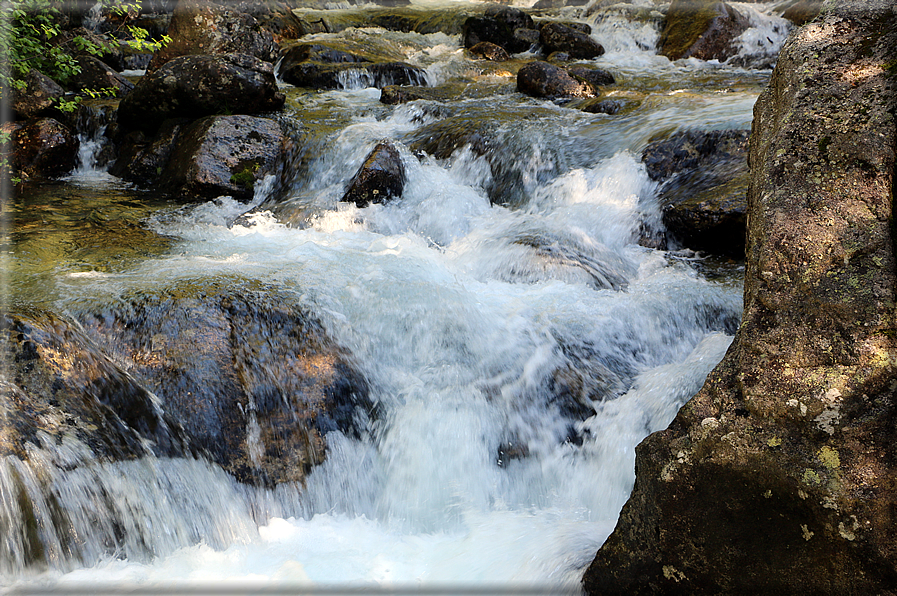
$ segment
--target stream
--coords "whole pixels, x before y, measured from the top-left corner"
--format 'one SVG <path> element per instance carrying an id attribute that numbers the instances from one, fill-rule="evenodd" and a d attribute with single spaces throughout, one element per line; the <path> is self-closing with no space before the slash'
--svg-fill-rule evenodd
<path id="1" fill-rule="evenodd" d="M 205 459 L 146 457 L 125 461 L 88 461 L 82 445 L 59 444 L 54 452 L 35 449 L 26 462 L 9 455 L 0 461 L 1 528 L 24 523 L 10 491 L 22 485 L 39 518 L 51 494 L 72 520 L 76 553 L 46 532 L 47 564 L 24 566 L 20 547 L 8 537 L 0 566 L 0 593 L 85 593 L 111 587 L 143 593 L 174 589 L 221 589 L 245 594 L 270 588 L 455 593 L 495 592 L 579 594 L 582 573 L 612 529 L 634 483 L 635 446 L 650 433 L 665 428 L 726 352 L 741 314 L 742 270 L 737 263 L 711 263 L 689 251 L 661 251 L 638 244 L 645 225 L 660 226 L 657 184 L 648 178 L 640 154 L 650 139 L 679 130 L 749 129 L 754 103 L 772 71 L 691 59 L 674 62 L 656 54 L 659 20 L 610 7 L 587 14 L 583 8 L 560 9 L 557 15 L 586 22 L 607 53 L 589 63 L 610 71 L 617 81 L 607 95 L 622 105 L 617 114 L 593 114 L 519 94 L 511 71 L 533 55 L 516 55 L 511 65 L 472 60 L 457 35 L 402 33 L 367 27 L 311 36 L 382 47 L 427 70 L 428 84 L 455 86 L 459 100 L 421 100 L 393 106 L 380 103 L 380 91 L 350 77 L 340 90 L 315 92 L 281 84 L 288 103 L 278 118 L 293 134 L 298 151 L 281 177 L 257 185 L 250 205 L 223 196 L 203 204 L 180 205 L 114 177 L 93 165 L 89 138 L 83 167 L 63 180 L 31 188 L 3 205 L 11 247 L 4 255 L 6 303 L 70 313 L 178 282 L 208 284 L 235 278 L 260 283 L 317 317 L 330 337 L 349 352 L 368 382 L 380 416 L 357 436 L 328 432 L 326 458 L 304 481 L 265 488 L 243 484 Z M 363 207 L 339 201 L 345 186 L 372 148 L 384 138 L 397 143 L 408 179 L 400 200 Z M 761 5 L 734 3 L 755 25 L 742 36 L 742 64 L 775 54 L 788 29 Z M 441 157 L 409 148 L 440 125 L 488 129 L 495 150 L 491 160 L 466 146 Z M 597 387 L 587 415 L 575 416 L 546 397 L 545 378 L 565 367 Z M 104 524 L 112 506 L 120 542 L 110 550 Z"/>

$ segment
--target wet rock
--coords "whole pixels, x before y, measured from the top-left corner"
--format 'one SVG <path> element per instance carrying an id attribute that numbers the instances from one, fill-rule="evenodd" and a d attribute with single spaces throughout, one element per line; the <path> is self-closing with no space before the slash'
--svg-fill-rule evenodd
<path id="1" fill-rule="evenodd" d="M 286 98 L 278 89 L 271 65 L 250 56 L 238 54 L 185 56 L 172 59 L 159 69 L 145 75 L 133 90 L 119 104 L 118 121 L 124 130 L 137 130 L 153 133 L 165 119 L 180 117 L 195 118 L 219 113 L 250 114 L 281 109 Z"/>
<path id="2" fill-rule="evenodd" d="M 571 76 L 589 84 L 593 89 L 597 91 L 599 87 L 616 84 L 613 75 L 609 72 L 601 69 L 584 66 L 572 66 L 566 70 Z"/>
<path id="3" fill-rule="evenodd" d="M 455 92 L 454 88 L 449 89 L 437 87 L 404 86 L 400 85 L 387 85 L 381 89 L 380 102 L 389 105 L 400 104 L 418 100 L 445 101 L 453 99 Z"/>
<path id="4" fill-rule="evenodd" d="M 153 453 L 158 456 L 182 456 L 190 454 L 188 440 L 178 424 L 163 413 L 153 395 L 82 333 L 74 322 L 43 311 L 0 314 L 0 343 L 8 365 L 0 375 L 0 390 L 4 396 L 0 402 L 4 423 L 0 429 L 0 453 L 27 459 L 31 448 L 51 448 L 63 443 L 85 445 L 97 458 L 130 459 Z"/>
<path id="5" fill-rule="evenodd" d="M 345 193 L 341 200 L 345 202 L 353 202 L 359 207 L 364 207 L 371 203 L 382 203 L 392 199 L 400 197 L 405 183 L 405 169 L 399 152 L 394 145 L 387 142 L 381 142 L 372 150 L 351 180 Z"/>
<path id="6" fill-rule="evenodd" d="M 484 41 L 476 44 L 468 49 L 473 55 L 492 61 L 505 61 L 510 59 L 508 52 L 503 48 L 493 43 Z"/>
<path id="7" fill-rule="evenodd" d="M 78 165 L 78 152 L 80 145 L 78 139 L 69 128 L 52 118 L 44 118 L 27 123 L 16 131 L 13 138 L 14 146 L 14 157 L 13 162 L 18 176 L 24 180 L 38 180 L 57 177 L 67 174 Z"/>
<path id="8" fill-rule="evenodd" d="M 660 49 L 659 53 L 673 60 L 692 57 L 704 60 L 716 59 L 723 62 L 737 52 L 732 43 L 734 39 L 748 28 L 750 24 L 747 18 L 726 3 L 703 0 L 674 0 L 667 11 L 665 24 L 659 43 Z"/>
<path id="9" fill-rule="evenodd" d="M 426 74 L 423 69 L 403 62 L 351 63 L 324 63 L 308 61 L 294 64 L 289 67 L 281 66 L 280 75 L 283 81 L 298 87 L 321 89 L 353 88 L 372 87 L 381 88 L 392 85 L 427 85 Z"/>
<path id="10" fill-rule="evenodd" d="M 464 23 L 462 33 L 463 47 L 470 48 L 482 42 L 490 42 L 503 48 L 510 53 L 524 52 L 530 48 L 532 38 L 525 32 L 534 29 L 534 23 L 531 17 L 519 9 L 506 6 L 489 6 L 482 17 L 469 17 Z M 523 30 L 522 34 L 517 34 L 517 30 Z"/>
<path id="11" fill-rule="evenodd" d="M 311 61 L 329 64 L 342 63 L 369 62 L 367 58 L 359 56 L 335 47 L 322 44 L 301 44 L 292 47 L 284 53 L 281 65 L 281 72 L 288 70 L 297 64 L 303 62 Z"/>
<path id="12" fill-rule="evenodd" d="M 517 87 L 520 92 L 532 96 L 552 99 L 562 98 L 589 97 L 595 95 L 591 85 L 578 80 L 572 76 L 563 68 L 541 61 L 534 61 L 525 65 L 518 71 L 517 80 Z"/>
<path id="13" fill-rule="evenodd" d="M 756 101 L 750 147 L 751 170 L 743 319 L 729 352 L 667 430 L 651 435 L 636 448 L 636 484 L 616 527 L 585 574 L 584 587 L 589 594 L 751 594 L 755 593 L 888 594 L 897 586 L 897 527 L 891 520 L 897 503 L 895 449 L 897 325 L 893 316 L 897 271 L 893 240 L 893 196 L 897 162 L 897 96 L 893 74 L 877 66 L 897 62 L 897 17 L 891 2 L 875 1 L 860 5 L 837 3 L 817 20 L 794 32 L 782 49 L 769 86 Z"/>
<path id="14" fill-rule="evenodd" d="M 23 79 L 26 85 L 24 89 L 14 91 L 14 99 L 12 107 L 17 119 L 24 120 L 47 114 L 52 109 L 54 105 L 65 93 L 64 89 L 50 78 L 32 68 Z"/>
<path id="15" fill-rule="evenodd" d="M 132 131 L 118 141 L 119 155 L 108 171 L 113 175 L 145 187 L 157 186 L 162 173 L 166 168 L 180 134 L 190 120 L 185 118 L 164 120 L 155 135 L 149 136 L 141 131 Z"/>
<path id="16" fill-rule="evenodd" d="M 575 108 L 588 113 L 613 115 L 618 113 L 623 106 L 622 101 L 603 98 L 590 98 L 577 105 L 568 104 L 567 107 Z"/>
<path id="17" fill-rule="evenodd" d="M 540 31 L 540 43 L 546 53 L 563 52 L 576 59 L 590 59 L 598 57 L 604 54 L 604 48 L 588 34 L 563 24 L 554 22 L 544 24 Z"/>
<path id="18" fill-rule="evenodd" d="M 256 20 L 250 14 L 233 10 L 225 4 L 220 4 L 206 0 L 179 0 L 171 18 L 168 30 L 171 41 L 155 53 L 147 68 L 151 72 L 176 57 L 191 55 L 202 55 L 241 54 L 251 56 L 258 60 L 274 64 L 280 56 L 280 49 L 270 32 L 263 31 Z"/>
<path id="19" fill-rule="evenodd" d="M 152 390 L 166 412 L 179 421 L 195 445 L 241 482 L 267 485 L 302 481 L 312 467 L 326 459 L 326 433 L 337 430 L 354 437 L 365 431 L 372 409 L 366 383 L 348 354 L 329 338 L 317 319 L 276 290 L 253 283 L 218 279 L 188 281 L 160 290 L 125 296 L 117 306 L 82 312 L 78 315 L 87 332 L 128 366 L 131 375 Z"/>
<path id="20" fill-rule="evenodd" d="M 691 131 L 680 132 L 667 139 L 651 143 L 643 152 L 643 161 L 651 178 L 662 182 L 657 194 L 662 210 L 662 219 L 670 241 L 675 245 L 739 259 L 743 258 L 746 220 L 748 179 L 747 150 L 748 131 Z"/>
<path id="21" fill-rule="evenodd" d="M 160 186 L 178 197 L 188 200 L 228 195 L 241 200 L 252 199 L 255 182 L 278 169 L 286 150 L 287 140 L 278 124 L 272 120 L 244 115 L 228 116 L 211 116 L 197 120 L 184 128 L 177 138 L 166 166 L 159 179 Z"/>
<path id="22" fill-rule="evenodd" d="M 68 84 L 70 88 L 77 91 L 90 90 L 100 91 L 107 97 L 105 90 L 111 90 L 111 97 L 122 97 L 134 89 L 135 85 L 105 63 L 92 56 L 83 56 L 76 59 L 81 69 L 80 73 L 72 77 Z"/>

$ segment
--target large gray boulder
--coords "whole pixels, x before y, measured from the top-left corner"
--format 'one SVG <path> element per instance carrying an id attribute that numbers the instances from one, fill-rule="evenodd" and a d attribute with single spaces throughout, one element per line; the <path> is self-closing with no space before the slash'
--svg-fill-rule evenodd
<path id="1" fill-rule="evenodd" d="M 118 122 L 124 130 L 141 130 L 151 133 L 155 132 L 164 120 L 177 117 L 194 118 L 216 114 L 249 114 L 279 110 L 284 106 L 285 96 L 278 89 L 272 65 L 251 56 L 242 54 L 224 54 L 220 55 L 193 55 L 174 58 L 157 70 L 146 74 L 137 85 L 119 104 Z"/>
<path id="2" fill-rule="evenodd" d="M 179 134 L 159 181 L 160 186 L 178 197 L 189 200 L 229 195 L 238 199 L 247 200 L 253 197 L 255 183 L 266 175 L 275 173 L 281 164 L 288 141 L 277 122 L 269 119 L 243 115 L 227 116 L 209 116 L 193 122 Z"/>
<path id="3" fill-rule="evenodd" d="M 894 594 L 897 586 L 897 425 L 897 319 L 897 262 L 894 249 L 893 200 L 897 170 L 897 77 L 897 15 L 891 1 L 876 0 L 860 4 L 836 3 L 818 19 L 792 34 L 781 53 L 769 86 L 756 103 L 750 146 L 751 173 L 743 320 L 728 354 L 666 430 L 650 436 L 636 448 L 636 484 L 615 529 L 583 576 L 588 594 Z"/>

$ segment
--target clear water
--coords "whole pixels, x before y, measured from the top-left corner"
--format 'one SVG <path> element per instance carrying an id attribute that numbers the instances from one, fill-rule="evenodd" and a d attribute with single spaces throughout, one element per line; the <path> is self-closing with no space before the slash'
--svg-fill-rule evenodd
<path id="1" fill-rule="evenodd" d="M 635 20 L 617 13 L 566 12 L 590 21 L 609 52 L 594 63 L 613 71 L 619 83 L 609 93 L 627 106 L 617 116 L 593 115 L 516 94 L 509 66 L 470 61 L 457 37 L 356 30 L 339 34 L 400 48 L 407 60 L 426 68 L 429 83 L 485 90 L 451 102 L 419 102 L 393 107 L 379 103 L 379 91 L 354 83 L 341 90 L 314 94 L 284 86 L 289 95 L 285 123 L 301 129 L 302 147 L 278 196 L 269 179 L 249 206 L 223 197 L 202 205 L 178 207 L 87 165 L 62 182 L 34 190 L 5 205 L 13 249 L 6 254 L 8 300 L 66 310 L 86 300 L 111 302 L 130 290 L 163 286 L 184 279 L 238 276 L 270 283 L 319 316 L 328 332 L 357 359 L 385 415 L 362 440 L 329 433 L 327 458 L 301 486 L 282 485 L 271 491 L 240 485 L 215 466 L 201 461 L 151 458 L 115 463 L 97 461 L 85 445 L 61 443 L 54 451 L 33 450 L 26 463 L 10 456 L 0 462 L 1 526 L 9 529 L 2 581 L 3 591 L 200 587 L 249 593 L 264 588 L 334 588 L 533 591 L 578 594 L 582 571 L 611 530 L 634 482 L 634 447 L 646 434 L 664 428 L 722 357 L 731 340 L 720 320 L 740 316 L 741 286 L 737 273 L 708 280 L 679 255 L 641 247 L 637 243 L 641 221 L 658 222 L 655 190 L 638 157 L 650 137 L 682 128 L 748 128 L 752 107 L 770 72 L 691 60 L 674 63 L 655 55 L 656 20 Z M 398 142 L 409 178 L 401 201 L 362 208 L 338 202 L 344 186 L 373 145 L 385 138 Z M 504 155 L 480 156 L 466 147 L 444 158 L 414 156 L 407 146 L 418 130 L 448 117 L 465 117 L 492 131 Z M 545 399 L 545 377 L 566 366 L 614 387 L 586 420 L 571 420 Z M 14 542 L 23 515 L 16 495 L 23 492 L 31 502 L 50 565 L 27 569 Z M 489 192 L 498 173 L 515 179 L 513 206 L 490 205 Z M 78 546 L 72 551 L 52 527 L 53 507 L 65 508 Z M 758 5 L 745 5 L 768 34 L 779 24 Z M 104 545 L 116 530 L 110 520 L 123 527 L 125 539 L 114 553 Z M 526 456 L 508 459 L 496 447 L 525 445 Z M 254 206 L 252 215 L 236 226 L 232 221 Z M 746 53 L 759 51 L 746 35 Z"/>

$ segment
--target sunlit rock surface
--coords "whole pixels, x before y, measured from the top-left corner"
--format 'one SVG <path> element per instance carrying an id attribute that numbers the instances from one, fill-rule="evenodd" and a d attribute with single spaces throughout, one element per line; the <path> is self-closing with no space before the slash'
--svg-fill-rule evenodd
<path id="1" fill-rule="evenodd" d="M 614 530 L 585 574 L 584 587 L 589 594 L 886 594 L 897 586 L 895 431 L 895 289 L 897 282 L 892 226 L 897 134 L 895 128 L 897 39 L 897 14 L 889 1 L 835 6 L 823 17 L 794 33 L 780 55 L 771 83 L 756 103 L 750 149 L 751 175 L 744 318 L 730 351 L 667 430 L 652 435 L 637 447 L 635 488 Z"/>

